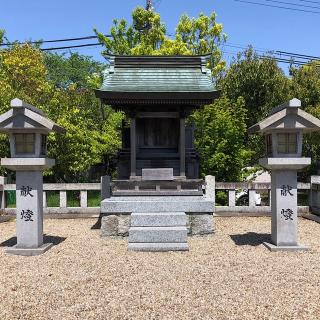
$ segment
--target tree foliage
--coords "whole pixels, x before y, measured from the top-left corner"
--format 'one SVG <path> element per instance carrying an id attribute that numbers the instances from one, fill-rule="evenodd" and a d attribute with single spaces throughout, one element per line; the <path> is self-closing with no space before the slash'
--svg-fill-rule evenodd
<path id="1" fill-rule="evenodd" d="M 92 165 L 103 163 L 107 164 L 120 146 L 119 128 L 122 118 L 122 114 L 114 112 L 109 108 L 105 106 L 101 106 L 91 89 L 79 89 L 75 84 L 67 88 L 69 89 L 59 90 L 55 90 L 54 95 L 49 104 L 45 109 L 49 117 L 67 129 L 66 135 L 51 135 L 49 141 L 50 156 L 57 159 L 56 164 L 52 172 L 56 181 L 78 181 L 85 178 L 84 174 Z M 102 118 L 100 106 L 103 108 L 103 112 L 106 118 Z"/>
<path id="2" fill-rule="evenodd" d="M 226 96 L 232 100 L 236 100 L 240 96 L 244 98 L 245 104 L 248 110 L 247 125 L 249 127 L 265 117 L 269 110 L 281 103 L 285 101 L 290 97 L 289 90 L 289 81 L 274 59 L 270 58 L 261 58 L 250 48 L 247 50 L 238 54 L 236 59 L 231 63 L 230 68 L 226 71 L 225 75 L 220 82 L 219 86 Z"/>
<path id="3" fill-rule="evenodd" d="M 101 73 L 104 67 L 104 65 L 91 59 L 90 57 L 81 55 L 77 53 L 72 53 L 68 56 L 66 53 L 62 54 L 52 53 L 46 53 L 44 56 L 44 61 L 48 74 L 48 79 L 52 82 L 55 87 L 60 88 L 67 88 L 72 85 L 77 85 L 78 88 L 88 88 L 88 84 L 91 85 L 90 80 L 93 77 L 98 77 L 101 83 Z"/>
<path id="4" fill-rule="evenodd" d="M 201 162 L 201 171 L 203 175 L 208 174 L 215 175 L 218 181 L 236 181 L 240 180 L 241 170 L 250 156 L 250 152 L 247 151 L 244 145 L 244 138 L 246 131 L 246 112 L 244 100 L 240 97 L 235 102 L 226 97 L 222 97 L 214 102 L 214 104 L 206 106 L 201 110 L 197 111 L 193 114 L 192 119 L 196 126 L 196 147 L 200 154 Z"/>
<path id="5" fill-rule="evenodd" d="M 210 54 L 210 61 L 209 66 L 216 75 L 220 71 L 224 68 L 225 63 L 222 59 L 221 53 L 219 46 L 226 40 L 226 36 L 223 32 L 222 24 L 216 23 L 216 14 L 212 13 L 209 17 L 201 13 L 198 18 L 191 18 L 187 15 L 183 15 L 180 20 L 177 27 L 174 38 L 170 39 L 166 34 L 166 26 L 161 21 L 160 15 L 153 11 L 138 7 L 132 12 L 132 23 L 130 24 L 124 19 L 119 20 L 115 19 L 114 24 L 110 31 L 111 38 L 106 36 L 102 33 L 94 30 L 97 35 L 99 40 L 106 48 L 103 54 L 138 55 L 179 55 L 202 54 Z"/>
<path id="6" fill-rule="evenodd" d="M 316 117 L 320 119 L 320 61 L 315 61 L 303 66 L 296 68 L 291 68 L 292 81 L 291 88 L 292 95 L 300 99 L 302 103 L 302 108 Z M 304 155 L 312 158 L 312 165 L 309 169 L 308 174 L 315 173 L 319 170 L 320 164 L 320 133 L 313 133 L 311 134 L 305 135 L 304 142 Z"/>
<path id="7" fill-rule="evenodd" d="M 269 57 L 261 58 L 250 47 L 243 52 L 239 53 L 218 83 L 219 87 L 226 96 L 232 101 L 236 101 L 240 97 L 244 98 L 244 103 L 247 110 L 247 116 L 245 123 L 248 128 L 264 118 L 271 109 L 287 100 L 291 97 L 290 92 L 290 81 L 285 75 L 283 71 L 278 66 L 275 59 Z M 246 165 L 252 165 L 256 163 L 259 158 L 263 156 L 265 151 L 264 142 L 261 136 L 257 135 L 251 135 L 245 134 L 244 138 L 244 142 L 248 151 L 251 155 L 251 158 Z"/>
<path id="8" fill-rule="evenodd" d="M 4 43 L 3 42 L 5 33 L 4 30 L 0 29 L 0 44 Z"/>
<path id="9" fill-rule="evenodd" d="M 106 170 L 108 170 L 108 164 L 120 145 L 119 129 L 122 119 L 122 113 L 116 113 L 106 106 L 101 106 L 100 101 L 95 97 L 92 86 L 98 86 L 101 79 L 97 72 L 101 69 L 101 65 L 87 57 L 72 55 L 68 57 L 57 55 L 43 55 L 38 49 L 28 45 L 16 45 L 11 48 L 0 50 L 0 113 L 6 112 L 10 107 L 10 102 L 13 98 L 17 97 L 44 110 L 48 117 L 67 129 L 66 135 L 61 135 L 50 134 L 49 139 L 49 155 L 56 159 L 57 164 L 46 174 L 51 174 L 58 181 L 78 181 L 83 178 L 83 174 L 92 165 L 100 163 L 107 164 Z M 0 152 L 2 157 L 9 155 L 7 137 L 2 135 Z"/>

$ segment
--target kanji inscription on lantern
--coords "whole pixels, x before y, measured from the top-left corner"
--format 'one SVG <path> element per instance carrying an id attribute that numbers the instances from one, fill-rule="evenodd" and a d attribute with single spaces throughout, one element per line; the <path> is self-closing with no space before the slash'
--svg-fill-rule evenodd
<path id="1" fill-rule="evenodd" d="M 295 195 L 291 192 L 293 188 L 289 185 L 282 185 L 281 190 L 281 196 L 285 196 L 290 195 L 288 196 L 293 196 Z"/>
<path id="2" fill-rule="evenodd" d="M 21 219 L 27 222 L 30 221 L 34 221 L 33 218 L 34 213 L 33 212 L 32 210 L 26 209 L 27 210 L 22 210 L 20 216 L 21 214 Z"/>
<path id="3" fill-rule="evenodd" d="M 28 196 L 33 197 L 33 196 L 30 192 L 32 191 L 32 187 L 28 186 L 22 186 L 20 190 L 20 194 L 22 197 L 26 197 Z"/>
<path id="4" fill-rule="evenodd" d="M 281 212 L 282 217 L 286 220 L 292 220 L 293 222 L 293 217 L 294 213 L 293 210 L 289 209 L 282 209 Z"/>

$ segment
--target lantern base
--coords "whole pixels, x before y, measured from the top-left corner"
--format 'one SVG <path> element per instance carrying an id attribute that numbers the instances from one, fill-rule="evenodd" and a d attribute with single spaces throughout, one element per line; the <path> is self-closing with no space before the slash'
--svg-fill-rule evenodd
<path id="1" fill-rule="evenodd" d="M 263 167 L 270 170 L 301 170 L 311 164 L 311 158 L 307 158 L 303 157 L 297 158 L 298 157 L 293 158 L 289 157 L 285 158 L 275 157 L 270 157 L 268 158 L 263 158 L 259 159 L 259 164 Z"/>
<path id="2" fill-rule="evenodd" d="M 1 161 L 1 166 L 2 166 L 11 170 L 18 171 L 42 171 L 50 168 L 55 164 L 55 160 L 54 159 L 46 158 L 26 158 L 20 157 L 22 158 L 2 158 Z"/>
<path id="3" fill-rule="evenodd" d="M 269 250 L 273 252 L 280 251 L 287 251 L 291 252 L 298 251 L 306 251 L 310 250 L 309 248 L 303 245 L 282 245 L 278 246 L 271 243 L 264 242 L 263 245 L 269 249 Z"/>
<path id="4" fill-rule="evenodd" d="M 43 254 L 45 252 L 50 249 L 53 245 L 53 243 L 46 243 L 37 248 L 23 248 L 19 247 L 16 245 L 12 247 L 7 247 L 5 250 L 6 253 L 9 254 L 25 256 L 34 256 Z"/>

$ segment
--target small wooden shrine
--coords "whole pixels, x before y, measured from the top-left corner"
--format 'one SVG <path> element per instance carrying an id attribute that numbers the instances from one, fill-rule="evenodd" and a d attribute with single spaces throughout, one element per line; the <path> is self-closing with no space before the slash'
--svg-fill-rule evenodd
<path id="1" fill-rule="evenodd" d="M 208 56 L 107 56 L 110 63 L 109 68 L 105 71 L 103 84 L 100 90 L 96 90 L 96 96 L 100 98 L 103 103 L 109 105 L 114 109 L 123 111 L 129 119 L 129 127 L 123 122 L 122 135 L 122 148 L 119 152 L 117 169 L 118 179 L 128 179 L 135 180 L 141 177 L 142 169 L 165 168 L 173 168 L 173 177 L 182 179 L 186 178 L 191 179 L 199 178 L 199 156 L 193 145 L 193 127 L 186 125 L 186 118 L 194 110 L 204 105 L 212 103 L 219 93 L 214 88 L 210 71 L 206 66 Z"/>

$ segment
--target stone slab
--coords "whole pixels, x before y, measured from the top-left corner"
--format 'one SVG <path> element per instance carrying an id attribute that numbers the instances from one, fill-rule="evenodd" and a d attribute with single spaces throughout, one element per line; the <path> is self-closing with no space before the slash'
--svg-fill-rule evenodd
<path id="1" fill-rule="evenodd" d="M 12 247 L 7 247 L 4 251 L 8 254 L 26 256 L 33 256 L 40 255 L 44 253 L 48 250 L 53 246 L 53 243 L 46 243 L 41 246 L 37 248 L 23 248 L 19 247 L 16 245 Z"/>
<path id="2" fill-rule="evenodd" d="M 310 165 L 311 163 L 311 158 L 305 158 L 301 157 L 303 158 L 265 158 L 259 159 L 259 164 L 265 168 L 275 170 L 300 170 Z"/>
<path id="3" fill-rule="evenodd" d="M 174 201 L 187 201 L 185 200 L 194 201 L 202 201 L 207 200 L 203 195 L 189 196 L 176 195 L 172 196 L 159 196 L 155 195 L 149 196 L 151 195 L 145 196 L 139 195 L 136 195 L 132 196 L 113 196 L 109 199 L 105 199 L 111 201 L 125 201 L 123 202 L 130 201 L 138 201 L 136 202 L 151 201 L 153 202 L 158 201 L 167 201 L 165 202 Z"/>
<path id="4" fill-rule="evenodd" d="M 182 243 L 129 243 L 128 246 L 128 250 L 131 251 L 147 251 L 155 252 L 176 251 L 188 251 L 189 249 L 188 244 L 189 243 L 186 242 Z"/>
<path id="5" fill-rule="evenodd" d="M 212 201 L 205 200 L 205 198 L 201 196 L 194 200 L 190 197 L 186 196 L 187 197 L 120 197 L 123 199 L 117 199 L 117 197 L 113 197 L 106 199 L 101 202 L 101 213 L 121 213 L 144 212 L 185 212 L 214 213 L 214 202 Z"/>
<path id="6" fill-rule="evenodd" d="M 138 226 L 142 227 L 143 226 L 157 226 L 161 227 L 172 226 L 186 226 L 187 222 L 187 217 L 185 213 L 183 212 L 179 212 L 151 213 L 137 213 L 135 212 L 131 214 L 131 226 L 133 227 Z"/>
<path id="7" fill-rule="evenodd" d="M 142 169 L 142 180 L 149 181 L 171 181 L 174 179 L 173 174 L 173 168 L 155 168 L 149 169 Z"/>
<path id="8" fill-rule="evenodd" d="M 187 242 L 187 227 L 130 227 L 129 232 L 129 243 L 156 243 L 154 242 L 161 243 L 174 243 Z"/>
<path id="9" fill-rule="evenodd" d="M 46 158 L 2 158 L 1 161 L 1 165 L 6 168 L 16 171 L 32 171 L 45 170 L 50 168 L 55 164 L 55 160 L 54 159 Z"/>
<path id="10" fill-rule="evenodd" d="M 303 245 L 289 246 L 285 246 L 283 245 L 277 246 L 271 243 L 264 242 L 263 245 L 267 247 L 270 251 L 274 252 L 279 251 L 286 251 L 290 252 L 299 251 L 308 251 L 311 250 L 307 247 Z"/>
<path id="11" fill-rule="evenodd" d="M 118 191 L 114 191 L 112 192 L 113 196 L 142 196 L 203 196 L 203 192 L 202 191 L 188 190 L 179 190 L 181 191 L 175 190 L 162 190 L 158 191 L 154 190 L 138 190 L 140 191 L 132 190 L 122 190 Z"/>

